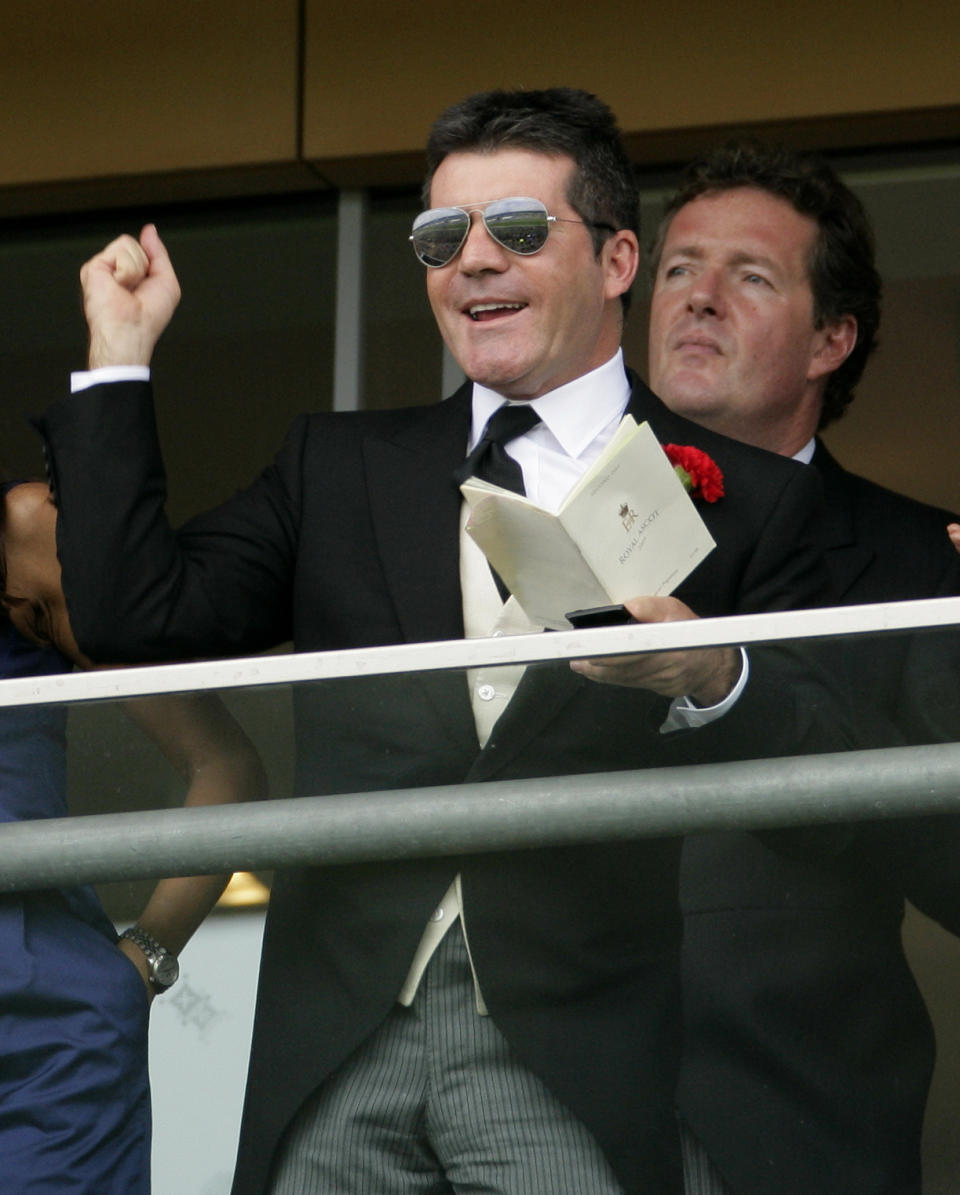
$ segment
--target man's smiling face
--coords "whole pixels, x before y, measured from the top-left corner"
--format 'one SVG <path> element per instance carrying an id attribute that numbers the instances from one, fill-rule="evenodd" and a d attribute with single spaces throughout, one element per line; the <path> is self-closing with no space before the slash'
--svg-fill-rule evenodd
<path id="1" fill-rule="evenodd" d="M 534 255 L 522 256 L 503 248 L 485 230 L 478 209 L 473 208 L 469 234 L 460 252 L 447 266 L 427 270 L 427 291 L 441 334 L 467 377 L 515 400 L 535 398 L 598 367 L 612 356 L 619 345 L 621 325 L 619 294 L 628 287 L 635 270 L 614 262 L 618 237 L 609 238 L 597 259 L 588 225 L 561 221 L 551 224 L 545 247 Z M 550 214 L 571 221 L 581 220 L 566 198 L 574 166 L 572 159 L 519 149 L 504 149 L 492 152 L 456 152 L 443 159 L 431 181 L 431 207 L 466 206 L 514 196 L 541 199 Z"/>

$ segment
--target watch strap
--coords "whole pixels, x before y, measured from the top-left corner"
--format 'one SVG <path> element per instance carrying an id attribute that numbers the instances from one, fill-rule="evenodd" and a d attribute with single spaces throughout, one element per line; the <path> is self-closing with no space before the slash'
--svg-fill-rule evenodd
<path id="1" fill-rule="evenodd" d="M 129 939 L 142 951 L 148 962 L 150 983 L 158 993 L 168 990 L 179 977 L 179 967 L 177 958 L 139 925 L 135 924 L 124 930 L 120 935 L 121 939 Z"/>

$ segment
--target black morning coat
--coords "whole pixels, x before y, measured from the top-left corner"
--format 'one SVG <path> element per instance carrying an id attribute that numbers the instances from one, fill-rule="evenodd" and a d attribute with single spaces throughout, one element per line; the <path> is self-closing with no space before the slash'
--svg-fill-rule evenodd
<path id="1" fill-rule="evenodd" d="M 746 1195 L 921 1195 L 921 1128 L 935 1055 L 931 1022 L 905 958 L 901 938 L 905 897 L 955 933 L 960 931 L 960 817 L 943 815 L 900 819 L 858 827 L 845 849 L 815 861 L 786 858 L 744 833 L 690 835 L 684 844 L 680 893 L 685 916 L 684 962 L 685 1046 L 679 1107 L 735 1193 Z M 909 499 L 845 471 L 819 441 L 811 466 L 822 478 L 828 511 L 818 526 L 831 578 L 830 604 L 844 605 L 960 594 L 960 562 L 945 533 L 951 513 Z M 874 746 L 960 739 L 960 664 L 957 635 L 954 631 L 848 641 L 839 652 L 849 667 L 849 685 L 860 713 L 877 712 Z"/>
<path id="2" fill-rule="evenodd" d="M 277 1142 L 307 1096 L 380 1023 L 394 1002 L 426 922 L 454 875 L 461 872 L 473 960 L 489 1012 L 516 1052 L 592 1130 L 629 1194 L 680 1191 L 674 1098 L 680 1047 L 678 841 L 660 839 L 280 872 L 273 890 L 266 931 L 234 1195 L 261 1192 Z M 59 545 L 72 625 L 85 653 L 110 662 L 250 653 L 291 639 L 300 651 L 460 638 L 463 632 L 458 566 L 460 498 L 451 471 L 465 456 L 471 410 L 469 385 L 439 405 L 388 411 L 304 416 L 295 421 L 275 461 L 247 490 L 173 534 L 162 516 L 165 484 L 147 383 L 96 386 L 53 405 L 41 424 L 60 513 Z M 646 692 L 593 684 L 562 665 L 531 668 L 484 750 L 478 748 L 464 678 L 454 674 L 297 686 L 297 794 L 332 793 L 632 768 L 844 748 L 852 737 L 832 698 L 800 657 L 759 649 L 751 653 L 751 681 L 733 712 L 706 729 L 661 735 L 667 701 Z M 663 441 L 699 446 L 724 471 L 726 496 L 699 508 L 718 545 L 676 593 L 700 616 L 785 609 L 822 601 L 824 574 L 818 536 L 819 486 L 812 471 L 700 429 L 669 412 L 633 375 L 630 411 Z"/>

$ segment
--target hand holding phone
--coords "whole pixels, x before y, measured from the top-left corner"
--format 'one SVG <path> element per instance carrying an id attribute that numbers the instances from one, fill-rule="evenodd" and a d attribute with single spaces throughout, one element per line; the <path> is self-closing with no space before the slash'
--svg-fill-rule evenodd
<path id="1" fill-rule="evenodd" d="M 623 605 L 609 605 L 580 609 L 566 613 L 565 616 L 575 629 L 580 629 L 625 625 L 636 621 L 630 614 Z"/>

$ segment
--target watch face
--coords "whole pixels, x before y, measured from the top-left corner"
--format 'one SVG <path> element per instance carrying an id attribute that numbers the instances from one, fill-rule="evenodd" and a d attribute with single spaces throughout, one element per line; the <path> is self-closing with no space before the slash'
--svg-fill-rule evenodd
<path id="1" fill-rule="evenodd" d="M 174 984 L 179 976 L 179 965 L 177 959 L 171 955 L 165 953 L 156 963 L 153 969 L 153 980 L 159 987 L 168 988 Z"/>

